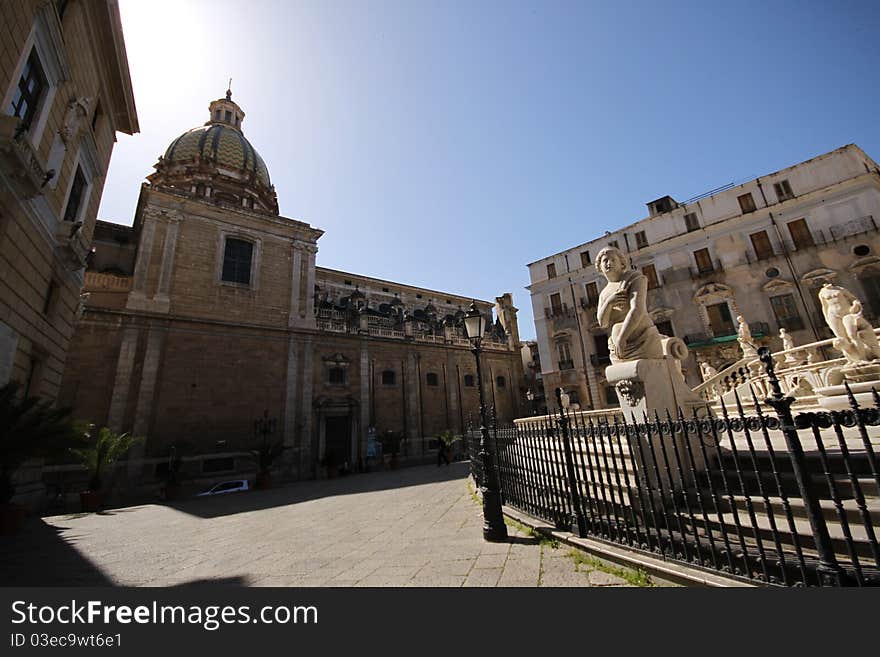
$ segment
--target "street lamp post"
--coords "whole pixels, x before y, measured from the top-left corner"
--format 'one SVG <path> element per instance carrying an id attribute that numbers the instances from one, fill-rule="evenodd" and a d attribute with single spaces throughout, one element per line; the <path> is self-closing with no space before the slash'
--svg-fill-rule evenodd
<path id="1" fill-rule="evenodd" d="M 480 356 L 482 350 L 481 341 L 486 328 L 485 319 L 473 301 L 464 319 L 466 333 L 473 346 L 472 350 L 476 358 L 477 385 L 479 393 L 480 421 L 480 430 L 479 457 L 482 463 L 484 475 L 481 487 L 484 521 L 483 534 L 484 540 L 495 542 L 507 541 L 507 531 L 502 512 L 500 489 L 490 445 L 487 425 Z"/>
<path id="2" fill-rule="evenodd" d="M 529 403 L 529 409 L 530 415 L 534 416 L 536 413 L 534 404 L 535 396 L 533 391 L 529 388 L 530 389 L 526 392 L 526 396 Z"/>

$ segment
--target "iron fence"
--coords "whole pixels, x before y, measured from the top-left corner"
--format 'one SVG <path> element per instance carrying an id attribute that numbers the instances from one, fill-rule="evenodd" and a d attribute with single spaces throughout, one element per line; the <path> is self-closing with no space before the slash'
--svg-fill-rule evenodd
<path id="1" fill-rule="evenodd" d="M 880 586 L 880 552 L 875 530 L 880 522 L 880 477 L 875 452 L 880 422 L 880 398 L 874 390 L 869 408 L 862 408 L 847 385 L 848 410 L 790 413 L 791 399 L 777 392 L 766 399 L 742 399 L 734 393 L 731 403 L 714 413 L 707 407 L 686 415 L 594 420 L 584 414 L 558 410 L 554 415 L 518 421 L 515 426 L 493 426 L 489 429 L 504 503 L 579 535 L 613 543 L 754 582 L 788 586 L 840 585 Z M 483 480 L 478 452 L 479 432 L 469 433 L 472 472 L 478 483 Z M 772 385 L 775 380 L 771 362 L 764 361 Z"/>

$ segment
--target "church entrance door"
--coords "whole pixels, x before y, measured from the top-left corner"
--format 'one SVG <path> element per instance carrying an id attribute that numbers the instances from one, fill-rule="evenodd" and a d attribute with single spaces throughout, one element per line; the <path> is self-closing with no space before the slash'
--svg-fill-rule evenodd
<path id="1" fill-rule="evenodd" d="M 324 418 L 325 424 L 325 453 L 330 454 L 331 450 L 339 466 L 346 462 L 350 462 L 352 452 L 351 419 L 351 415 L 344 415 L 342 416 L 327 416 Z"/>

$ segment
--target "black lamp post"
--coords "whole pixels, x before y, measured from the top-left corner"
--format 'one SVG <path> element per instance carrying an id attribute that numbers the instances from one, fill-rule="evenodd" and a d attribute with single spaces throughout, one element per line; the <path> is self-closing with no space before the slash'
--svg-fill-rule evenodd
<path id="1" fill-rule="evenodd" d="M 530 415 L 534 416 L 536 414 L 534 405 L 535 395 L 533 391 L 529 388 L 526 393 L 526 396 L 529 403 L 529 409 Z"/>
<path id="2" fill-rule="evenodd" d="M 479 456 L 482 462 L 484 475 L 481 490 L 483 501 L 484 524 L 483 531 L 484 541 L 501 542 L 508 540 L 507 531 L 502 512 L 500 490 L 490 445 L 485 413 L 486 413 L 483 388 L 480 355 L 482 350 L 481 342 L 486 326 L 485 318 L 473 302 L 464 318 L 465 331 L 472 344 L 476 361 L 477 383 L 479 394 L 480 418 L 480 431 Z"/>

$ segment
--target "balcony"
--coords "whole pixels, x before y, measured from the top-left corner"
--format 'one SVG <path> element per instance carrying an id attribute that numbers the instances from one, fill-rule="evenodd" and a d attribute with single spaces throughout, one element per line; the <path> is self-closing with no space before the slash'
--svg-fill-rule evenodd
<path id="1" fill-rule="evenodd" d="M 90 247 L 83 234 L 81 223 L 74 224 L 70 222 L 61 221 L 58 225 L 55 232 L 55 237 L 57 245 L 56 249 L 71 271 L 76 271 L 85 267 Z"/>
<path id="2" fill-rule="evenodd" d="M 27 138 L 27 132 L 22 130 L 20 120 L 16 117 L 5 115 L 0 115 L 0 169 L 10 182 L 16 194 L 24 201 L 40 194 L 44 185 L 53 177 L 42 168 L 35 150 Z"/>
<path id="3" fill-rule="evenodd" d="M 723 267 L 720 261 L 715 260 L 707 267 L 701 268 L 691 267 L 689 268 L 691 280 L 697 280 L 712 276 L 719 273 L 723 272 Z"/>
<path id="4" fill-rule="evenodd" d="M 876 232 L 879 228 L 872 215 L 862 216 L 830 227 L 829 230 L 832 240 L 834 241 L 870 232 Z"/>

